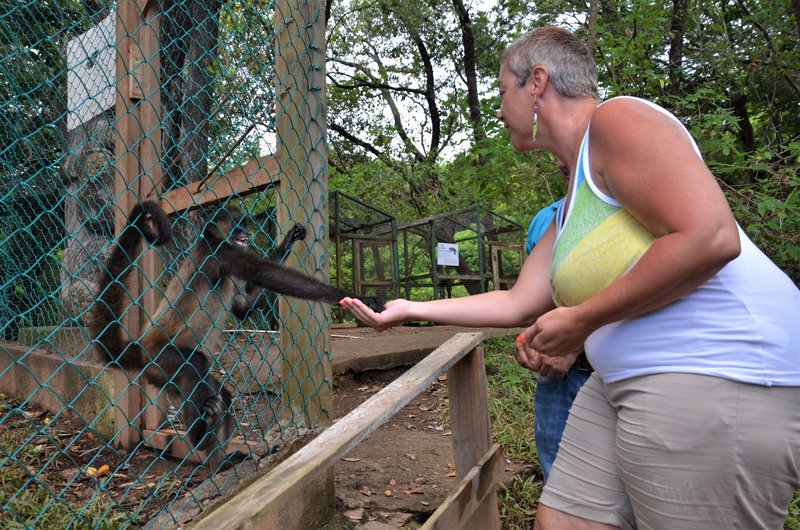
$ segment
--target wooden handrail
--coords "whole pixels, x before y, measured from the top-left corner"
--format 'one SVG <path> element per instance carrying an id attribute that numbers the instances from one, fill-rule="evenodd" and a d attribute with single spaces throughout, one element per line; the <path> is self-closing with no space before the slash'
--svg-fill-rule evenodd
<path id="1" fill-rule="evenodd" d="M 486 387 L 475 388 L 474 381 L 485 381 L 485 370 L 480 344 L 484 337 L 483 333 L 461 333 L 454 336 L 393 382 L 328 428 L 303 448 L 191 526 L 195 530 L 230 530 L 259 528 L 288 495 L 314 480 L 422 392 L 442 374 L 448 372 L 448 384 L 460 388 L 450 393 L 450 403 L 453 415 L 454 449 L 458 478 L 462 479 L 469 474 L 473 482 L 486 462 L 496 462 L 498 448 L 492 449 L 483 427 L 489 424 Z M 469 510 L 460 510 L 455 519 L 452 510 L 447 511 L 448 520 L 458 520 L 459 528 L 500 529 L 494 485 L 497 479 L 495 471 L 488 466 L 491 484 L 486 485 L 486 477 L 477 478 L 483 485 L 481 498 L 469 504 Z M 467 439 L 468 429 L 479 431 L 473 439 Z M 490 451 L 495 457 L 485 456 Z"/>

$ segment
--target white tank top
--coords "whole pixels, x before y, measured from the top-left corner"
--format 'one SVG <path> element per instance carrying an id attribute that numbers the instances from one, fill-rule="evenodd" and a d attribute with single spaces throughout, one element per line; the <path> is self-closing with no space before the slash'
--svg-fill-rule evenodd
<path id="1" fill-rule="evenodd" d="M 593 366 L 607 383 L 649 374 L 674 372 L 701 374 L 761 385 L 800 386 L 800 291 L 790 278 L 765 256 L 739 228 L 741 254 L 705 283 L 682 298 L 658 310 L 602 327 L 588 337 L 585 350 Z M 598 190 L 591 176 L 588 149 L 583 149 L 578 165 L 593 192 Z M 598 198 L 612 206 L 620 207 L 619 203 L 599 192 Z M 560 234 L 569 225 L 573 212 L 564 215 Z M 649 102 L 639 100 L 662 111 L 667 111 Z M 576 177 L 574 186 L 581 184 Z"/>

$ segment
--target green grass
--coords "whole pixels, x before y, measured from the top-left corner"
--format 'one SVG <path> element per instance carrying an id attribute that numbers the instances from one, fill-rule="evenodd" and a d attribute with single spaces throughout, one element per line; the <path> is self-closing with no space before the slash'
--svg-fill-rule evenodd
<path id="1" fill-rule="evenodd" d="M 484 341 L 485 360 L 488 374 L 489 406 L 492 416 L 492 429 L 494 440 L 502 444 L 506 458 L 522 464 L 524 468 L 508 483 L 499 488 L 500 513 L 504 530 L 528 530 L 532 528 L 543 485 L 533 434 L 533 400 L 536 383 L 533 373 L 519 366 L 514 356 L 513 337 L 493 337 Z M 784 530 L 800 530 L 800 490 L 789 505 L 789 512 L 784 523 Z"/>
<path id="2" fill-rule="evenodd" d="M 31 439 L 32 429 L 19 429 L 0 432 L 0 507 L 0 528 L 11 530 L 33 528 L 45 530 L 78 529 L 110 530 L 119 528 L 124 518 L 113 511 L 113 502 L 104 495 L 97 496 L 87 503 L 69 500 L 60 495 L 60 486 L 63 480 L 53 466 L 46 472 L 39 471 L 42 462 L 54 455 L 54 446 L 43 444 L 23 443 Z"/>

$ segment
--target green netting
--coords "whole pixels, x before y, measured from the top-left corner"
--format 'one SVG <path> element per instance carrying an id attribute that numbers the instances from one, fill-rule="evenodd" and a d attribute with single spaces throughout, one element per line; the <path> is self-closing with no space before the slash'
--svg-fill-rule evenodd
<path id="1" fill-rule="evenodd" d="M 0 0 L 0 398 L 0 528 L 114 528 L 132 525 L 159 528 L 183 525 L 199 515 L 209 500 L 238 487 L 242 479 L 267 466 L 272 454 L 328 422 L 330 383 L 326 378 L 328 310 L 319 305 L 268 296 L 266 305 L 243 320 L 212 315 L 221 341 L 209 354 L 210 372 L 232 393 L 236 431 L 226 447 L 250 458 L 226 471 L 211 466 L 205 454 L 183 441 L 182 395 L 172 386 L 147 386 L 143 377 L 100 360 L 87 327 L 105 258 L 126 211 L 139 200 L 160 197 L 173 222 L 174 241 L 135 263 L 143 278 L 142 287 L 130 286 L 131 312 L 144 321 L 159 318 L 154 308 L 215 207 L 234 205 L 250 218 L 251 251 L 267 254 L 296 221 L 306 227 L 309 235 L 293 247 L 286 264 L 323 280 L 327 273 L 328 196 L 325 173 L 324 112 L 324 11 L 319 4 L 270 0 L 127 2 L 59 0 Z M 140 329 L 127 329 L 134 343 L 140 339 Z M 213 344 L 212 337 L 202 333 L 197 342 Z M 198 300 L 198 312 L 211 304 Z"/>

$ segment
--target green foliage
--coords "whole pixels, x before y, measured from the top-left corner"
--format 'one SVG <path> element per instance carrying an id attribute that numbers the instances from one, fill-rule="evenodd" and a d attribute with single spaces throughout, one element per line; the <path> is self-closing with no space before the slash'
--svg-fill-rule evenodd
<path id="1" fill-rule="evenodd" d="M 32 431 L 20 432 L 5 431 L 0 434 L 0 467 L 4 470 L 0 477 L 0 503 L 4 507 L 0 514 L 0 527 L 11 530 L 16 529 L 35 528 L 43 530 L 60 530 L 66 528 L 90 528 L 100 530 L 111 530 L 123 527 L 127 518 L 120 512 L 114 512 L 114 501 L 104 495 L 95 497 L 87 504 L 82 501 L 68 501 L 53 491 L 53 484 L 59 482 L 56 471 L 50 466 L 52 476 L 44 477 L 37 472 L 42 462 L 52 457 L 53 448 L 43 443 L 28 443 L 18 446 L 20 437 L 31 440 Z"/>
<path id="2" fill-rule="evenodd" d="M 563 25 L 583 36 L 596 36 L 595 51 L 602 97 L 633 95 L 651 99 L 671 110 L 691 129 L 707 162 L 726 190 L 736 216 L 757 244 L 798 282 L 797 261 L 797 146 L 800 141 L 800 115 L 795 107 L 800 94 L 800 50 L 797 46 L 796 11 L 790 0 L 767 3 L 735 3 L 730 5 L 704 0 L 689 5 L 682 19 L 683 34 L 675 34 L 673 2 L 602 4 L 595 27 L 588 27 L 586 3 L 540 1 L 534 14 L 524 2 L 503 2 L 486 11 L 470 10 L 477 34 L 482 140 L 473 137 L 464 97 L 450 90 L 450 83 L 464 73 L 453 74 L 448 64 L 435 71 L 437 106 L 449 120 L 446 134 L 468 139 L 438 152 L 429 151 L 422 162 L 404 148 L 371 153 L 335 135 L 331 182 L 395 213 L 402 222 L 479 203 L 526 226 L 534 212 L 565 193 L 553 159 L 545 154 L 519 154 L 511 148 L 503 128 L 494 117 L 500 101 L 495 90 L 500 51 L 517 36 L 541 24 Z M 406 83 L 405 101 L 412 100 L 423 79 L 405 75 L 410 65 L 419 66 L 417 51 L 401 38 L 381 33 L 375 20 L 402 19 L 413 23 L 426 43 L 436 42 L 444 52 L 465 52 L 453 38 L 457 31 L 449 4 L 409 4 L 403 8 L 381 1 L 368 5 L 356 2 L 358 16 L 381 12 L 371 25 L 349 26 L 355 33 L 337 33 L 345 27 L 332 26 L 332 38 L 351 54 L 364 43 L 370 43 L 369 52 L 353 60 L 386 84 Z M 360 91 L 331 88 L 331 115 L 352 132 L 366 132 L 376 146 L 397 146 L 401 132 L 396 124 L 376 117 L 387 115 L 385 100 L 362 86 Z M 426 111 L 421 104 L 400 116 L 407 134 L 410 122 L 424 125 L 415 138 L 425 138 L 428 122 L 415 116 Z M 371 70 L 366 65 L 386 49 L 385 69 Z M 681 37 L 680 63 L 669 64 L 675 37 Z"/>
<path id="3" fill-rule="evenodd" d="M 274 151 L 275 116 L 273 111 L 275 94 L 274 24 L 270 0 L 255 0 L 247 2 L 226 4 L 220 15 L 219 46 L 217 50 L 218 60 L 214 65 L 215 89 L 217 93 L 226 95 L 224 104 L 212 109 L 214 122 L 211 160 L 217 160 L 231 153 L 226 159 L 225 168 L 238 167 L 258 157 Z"/>
<path id="4" fill-rule="evenodd" d="M 767 252 L 773 261 L 787 273 L 796 283 L 800 285 L 800 176 L 793 167 L 790 172 L 788 167 L 778 171 L 768 164 L 756 163 L 752 167 L 765 175 L 759 177 L 753 183 L 736 188 L 730 186 L 726 190 L 737 218 L 749 236 L 759 247 Z"/>
<path id="5" fill-rule="evenodd" d="M 63 154 L 64 142 L 58 127 L 66 112 L 66 66 L 61 47 L 68 39 L 82 31 L 81 18 L 83 14 L 79 3 L 68 0 L 57 0 L 45 2 L 29 2 L 0 0 L 0 10 L 6 18 L 14 18 L 17 22 L 15 31 L 5 24 L 0 24 L 0 94 L 0 173 L 17 172 L 28 178 L 46 181 L 52 175 L 47 168 Z M 14 182 L 5 175 L 3 181 Z M 4 182 L 0 189 L 4 189 L 8 183 Z"/>
<path id="6" fill-rule="evenodd" d="M 509 483 L 501 485 L 498 492 L 501 518 L 504 528 L 531 528 L 535 517 L 537 504 L 543 485 L 534 438 L 533 398 L 537 381 L 533 373 L 519 366 L 514 356 L 514 339 L 511 335 L 504 337 L 492 337 L 483 342 L 488 377 L 489 407 L 492 419 L 492 438 L 501 443 L 506 458 L 524 465 Z"/>
<path id="7" fill-rule="evenodd" d="M 660 92 L 665 83 L 664 55 L 663 51 L 668 40 L 669 16 L 663 5 L 656 3 L 633 2 L 627 5 L 621 4 L 618 10 L 598 18 L 597 31 L 599 40 L 596 58 L 605 98 L 620 95 L 630 95 L 642 97 L 649 97 Z"/>

